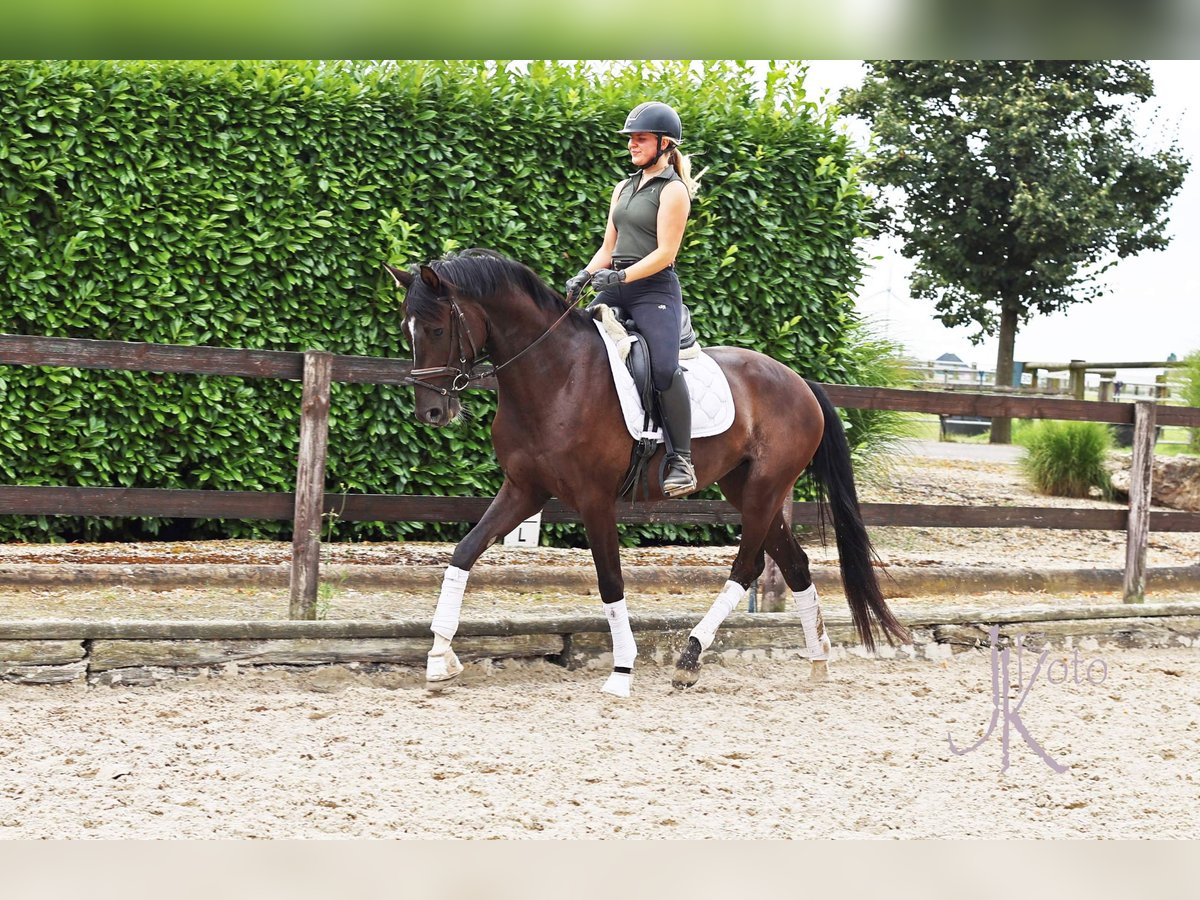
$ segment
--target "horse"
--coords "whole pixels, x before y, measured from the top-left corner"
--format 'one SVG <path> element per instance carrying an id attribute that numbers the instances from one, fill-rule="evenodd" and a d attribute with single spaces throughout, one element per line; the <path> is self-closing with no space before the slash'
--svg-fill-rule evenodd
<path id="1" fill-rule="evenodd" d="M 580 515 L 594 561 L 600 596 L 612 635 L 614 668 L 601 690 L 618 697 L 629 697 L 636 646 L 629 623 L 619 551 L 616 500 L 631 460 L 633 440 L 624 426 L 604 342 L 591 317 L 545 284 L 529 266 L 493 251 L 474 248 L 404 269 L 384 266 L 403 291 L 403 327 L 412 345 L 416 419 L 442 428 L 460 416 L 462 391 L 487 375 L 495 375 L 499 402 L 490 433 L 503 477 L 501 488 L 480 520 L 456 546 L 445 573 L 431 628 L 435 641 L 427 659 L 426 686 L 436 691 L 453 682 L 463 669 L 452 648 L 470 569 L 490 545 L 556 497 Z M 715 483 L 741 515 L 742 535 L 728 579 L 678 658 L 671 682 L 679 689 L 697 682 L 703 657 L 718 629 L 764 569 L 766 552 L 778 563 L 801 618 L 812 679 L 825 679 L 831 649 L 806 555 L 781 512 L 806 468 L 818 485 L 822 512 L 832 521 L 843 584 L 857 635 L 868 651 L 874 651 L 876 627 L 891 644 L 911 640 L 883 597 L 872 560 L 875 554 L 862 521 L 847 440 L 837 412 L 820 386 L 764 354 L 734 346 L 705 348 L 727 377 L 735 405 L 734 423 L 721 434 L 693 440 L 693 459 L 700 489 Z M 661 499 L 661 448 L 646 468 L 648 499 Z"/>

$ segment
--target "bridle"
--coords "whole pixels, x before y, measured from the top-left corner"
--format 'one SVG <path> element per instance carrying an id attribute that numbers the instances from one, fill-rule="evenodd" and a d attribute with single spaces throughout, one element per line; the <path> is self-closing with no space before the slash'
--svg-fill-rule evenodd
<path id="1" fill-rule="evenodd" d="M 452 295 L 449 299 L 452 312 L 450 321 L 451 337 L 449 353 L 446 365 L 411 370 L 404 383 L 428 389 L 443 396 L 456 397 L 474 381 L 487 377 L 490 372 L 476 373 L 475 369 L 480 362 L 487 359 L 487 353 L 481 353 L 482 345 L 477 346 L 462 308 Z M 423 379 L 443 377 L 453 375 L 450 389 L 428 383 Z M 457 366 L 453 365 L 456 350 L 458 354 Z"/>
<path id="2" fill-rule="evenodd" d="M 488 361 L 491 353 L 481 352 L 487 340 L 477 346 L 464 312 L 453 294 L 447 297 L 452 313 L 450 321 L 451 337 L 449 353 L 446 365 L 411 370 L 403 383 L 430 390 L 442 396 L 455 399 L 474 382 L 493 377 L 509 365 L 515 362 L 545 339 L 581 302 L 584 293 L 582 287 L 573 302 L 568 295 L 567 307 L 559 318 L 531 343 L 508 360 L 498 366 L 494 365 L 482 371 L 475 371 L 480 364 Z M 453 376 L 450 387 L 440 387 L 425 380 Z M 458 355 L 456 367 L 454 358 L 456 350 Z"/>

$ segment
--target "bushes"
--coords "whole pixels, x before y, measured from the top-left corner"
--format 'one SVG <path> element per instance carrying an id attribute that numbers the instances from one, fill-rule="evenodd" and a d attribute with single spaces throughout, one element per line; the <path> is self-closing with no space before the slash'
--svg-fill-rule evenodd
<path id="1" fill-rule="evenodd" d="M 1200 407 L 1200 350 L 1196 350 L 1185 356 L 1183 360 L 1185 364 L 1180 370 L 1176 370 L 1175 376 L 1184 405 L 1194 407 Z M 1189 432 L 1188 449 L 1193 452 L 1200 453 L 1200 428 L 1191 428 Z"/>
<path id="2" fill-rule="evenodd" d="M 1031 423 L 1018 430 L 1017 441 L 1027 449 L 1027 454 L 1021 461 L 1022 469 L 1036 490 L 1049 495 L 1078 498 L 1087 498 L 1095 487 L 1106 499 L 1112 495 L 1112 487 L 1105 461 L 1113 443 L 1111 431 L 1104 424 L 1092 422 L 1063 422 L 1050 420 Z"/>
<path id="3" fill-rule="evenodd" d="M 610 188 L 629 166 L 617 130 L 628 109 L 645 98 L 668 100 L 680 110 L 697 168 L 709 167 L 679 258 L 685 293 L 703 341 L 764 349 L 811 378 L 850 382 L 856 369 L 852 294 L 862 271 L 854 241 L 864 234 L 867 209 L 848 141 L 803 98 L 799 70 L 777 69 L 764 98 L 745 68 L 729 63 L 633 65 L 598 76 L 581 65 L 534 64 L 526 75 L 473 62 L 321 63 L 0 61 L 0 331 L 59 336 L 406 357 L 397 304 L 378 264 L 424 261 L 457 246 L 489 246 L 526 262 L 554 286 L 576 271 L 600 243 Z M 300 385 L 251 380 L 13 368 L 0 369 L 0 483 L 287 491 L 293 480 Z M 473 393 L 470 421 L 440 432 L 411 421 L 411 390 L 382 386 L 336 385 L 330 435 L 329 490 L 486 495 L 500 486 L 487 431 L 495 397 Z M 163 522 L 0 518 L 0 539 L 134 537 L 155 533 Z M 461 525 L 341 523 L 338 536 L 453 538 L 464 533 Z M 193 536 L 283 536 L 288 523 L 196 522 Z M 679 529 L 659 525 L 636 533 L 670 537 Z"/>

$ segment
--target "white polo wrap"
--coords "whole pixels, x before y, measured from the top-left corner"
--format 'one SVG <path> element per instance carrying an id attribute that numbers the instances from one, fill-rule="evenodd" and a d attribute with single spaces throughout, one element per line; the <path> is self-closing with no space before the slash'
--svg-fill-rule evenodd
<path id="1" fill-rule="evenodd" d="M 469 572 L 450 565 L 445 572 L 441 589 L 431 628 L 433 633 L 448 640 L 453 639 L 460 621 L 461 608 L 468 578 Z"/>
<path id="2" fill-rule="evenodd" d="M 811 659 L 828 659 L 830 644 L 820 618 L 819 604 L 815 584 L 806 589 L 794 594 L 795 607 L 800 616 L 806 644 L 805 656 Z"/>
<path id="3" fill-rule="evenodd" d="M 730 579 L 725 584 L 709 611 L 692 631 L 690 636 L 696 638 L 701 645 L 702 649 L 707 650 L 715 639 L 716 631 L 732 611 L 739 605 L 748 590 Z"/>
<path id="4" fill-rule="evenodd" d="M 614 663 L 614 667 L 632 667 L 637 656 L 637 648 L 630 624 L 626 600 L 624 598 L 614 603 L 604 604 L 604 613 L 609 624 L 612 637 Z"/>

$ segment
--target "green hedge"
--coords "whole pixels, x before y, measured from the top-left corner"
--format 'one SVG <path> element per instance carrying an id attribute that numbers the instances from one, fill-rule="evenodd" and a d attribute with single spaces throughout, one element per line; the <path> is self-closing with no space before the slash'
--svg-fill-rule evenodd
<path id="1" fill-rule="evenodd" d="M 849 144 L 805 98 L 801 70 L 782 66 L 757 88 L 749 70 L 731 63 L 636 65 L 599 74 L 581 65 L 535 64 L 528 69 L 464 62 L 343 63 L 87 62 L 0 62 L 0 332 L 405 357 L 396 296 L 380 274 L 382 260 L 408 265 L 463 246 L 489 246 L 524 261 L 556 287 L 588 260 L 601 239 L 610 188 L 629 168 L 619 127 L 628 108 L 650 97 L 675 104 L 685 122 L 685 148 L 706 173 L 679 260 L 685 293 L 704 341 L 760 348 L 815 379 L 855 381 L 853 292 L 862 266 L 855 249 L 868 213 Z M 2 483 L 280 491 L 292 489 L 297 439 L 299 384 L 240 379 L 0 367 L 0 479 Z M 414 424 L 410 389 L 341 385 L 335 388 L 327 488 L 355 492 L 488 495 L 500 484 L 486 429 L 495 405 L 491 395 L 470 395 L 471 419 L 444 432 Z M 127 539 L 145 536 L 284 536 L 289 523 L 0 517 L 0 539 Z M 452 538 L 465 532 L 460 525 L 338 524 L 338 536 Z M 671 538 L 677 528 L 631 529 L 630 539 Z M 690 529 L 692 539 L 728 538 L 727 530 Z"/>

